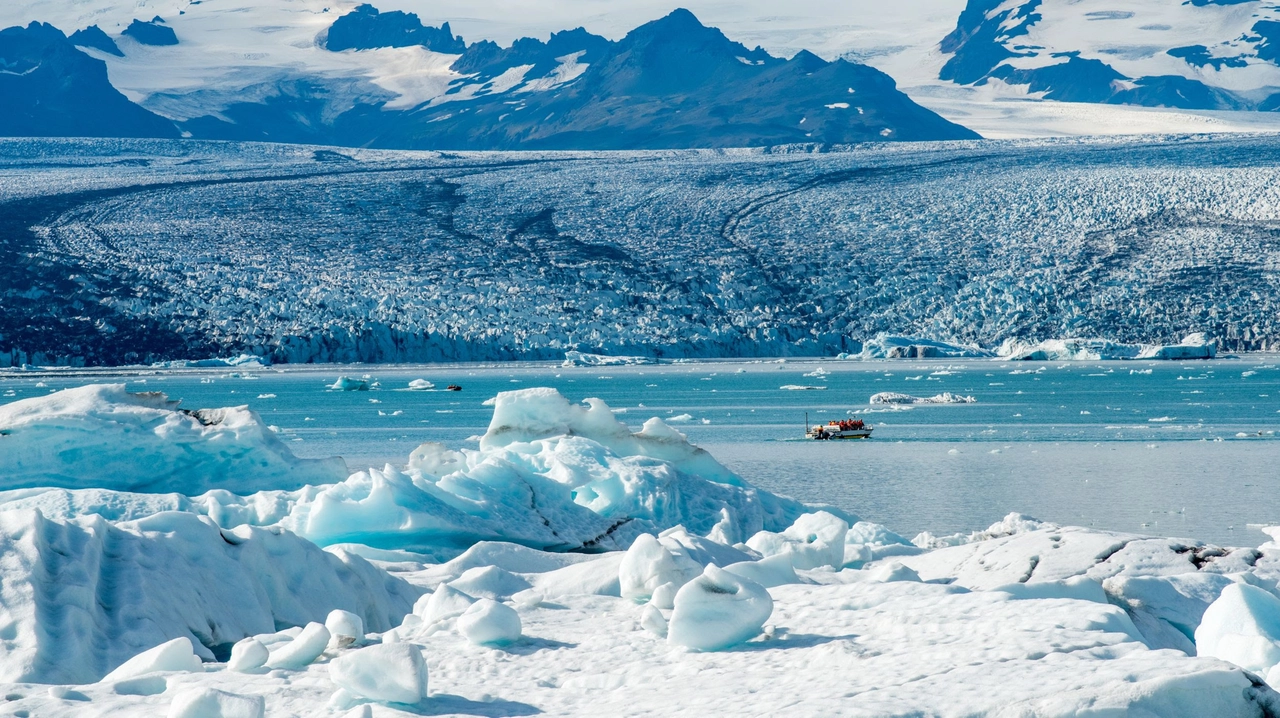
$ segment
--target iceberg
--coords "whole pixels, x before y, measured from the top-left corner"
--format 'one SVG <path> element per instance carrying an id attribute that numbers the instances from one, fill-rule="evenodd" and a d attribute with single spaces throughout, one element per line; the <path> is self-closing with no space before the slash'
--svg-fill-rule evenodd
<path id="1" fill-rule="evenodd" d="M 993 352 L 976 346 L 950 343 L 910 336 L 899 336 L 882 333 L 865 342 L 860 353 L 855 355 L 847 355 L 845 357 L 865 360 L 932 358 L 985 358 L 995 356 Z"/>
<path id="2" fill-rule="evenodd" d="M 614 356 L 586 353 L 575 351 L 567 351 L 562 366 L 567 367 L 588 367 L 654 364 L 656 360 L 652 358 L 639 356 Z"/>
<path id="3" fill-rule="evenodd" d="M 1216 356 L 1216 343 L 1203 333 L 1194 333 L 1184 337 L 1180 343 L 1171 345 L 1147 344 L 1126 344 L 1098 338 L 1055 339 L 1032 343 L 1012 338 L 1005 340 L 995 352 L 1001 360 L 1058 361 L 1147 360 L 1178 360 L 1211 359 Z"/>
<path id="4" fill-rule="evenodd" d="M 331 484 L 347 476 L 346 464 L 339 458 L 317 460 L 296 458 L 259 417 L 246 406 L 188 411 L 158 392 L 129 393 L 123 384 L 83 386 L 0 406 L 0 490 L 34 487 L 90 488 L 129 492 L 172 492 L 192 496 L 216 489 L 245 493 L 267 486 L 278 489 L 297 489 L 309 484 Z"/>
<path id="5" fill-rule="evenodd" d="M 332 385 L 327 385 L 328 389 L 335 391 L 368 391 L 371 387 L 370 382 L 366 379 L 349 377 L 344 375 L 337 378 Z"/>
<path id="6" fill-rule="evenodd" d="M 271 366 L 271 360 L 265 357 L 251 354 L 241 354 L 233 357 L 221 357 L 192 360 L 172 360 L 152 363 L 151 366 L 159 368 L 240 368 L 262 368 Z"/>
<path id="7" fill-rule="evenodd" d="M 898 392 L 881 392 L 870 396 L 869 405 L 916 405 L 939 404 L 965 404 L 976 403 L 976 399 L 971 396 L 959 395 L 949 392 L 944 392 L 931 397 L 920 397 Z"/>

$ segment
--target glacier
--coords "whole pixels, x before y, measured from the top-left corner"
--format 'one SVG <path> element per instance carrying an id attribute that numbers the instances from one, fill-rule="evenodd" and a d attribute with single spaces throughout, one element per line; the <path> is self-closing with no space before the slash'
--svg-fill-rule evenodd
<path id="1" fill-rule="evenodd" d="M 0 259 L 0 301 L 15 311 L 0 314 L 0 366 L 131 364 L 251 354 L 274 363 L 564 359 L 566 352 L 671 359 L 687 357 L 856 355 L 883 334 L 979 348 L 1084 336 L 1127 345 L 1177 345 L 1187 334 L 1205 332 L 1219 353 L 1275 349 L 1278 293 L 1270 228 L 1277 216 L 1276 143 L 1269 137 L 1160 136 L 1125 140 L 1021 141 L 707 152 L 487 154 L 449 155 L 243 144 L 0 140 Z M 349 238 L 379 236 L 376 245 Z"/>

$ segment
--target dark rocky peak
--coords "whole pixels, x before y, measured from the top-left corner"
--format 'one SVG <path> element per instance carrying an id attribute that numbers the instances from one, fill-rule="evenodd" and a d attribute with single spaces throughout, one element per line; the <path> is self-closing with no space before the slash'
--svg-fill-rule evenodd
<path id="1" fill-rule="evenodd" d="M 152 46 L 170 46 L 179 44 L 179 41 L 173 29 L 167 26 L 162 18 L 156 16 L 150 21 L 135 20 L 123 31 L 122 35 L 131 37 L 140 44 Z"/>
<path id="2" fill-rule="evenodd" d="M 328 30 L 322 41 L 323 46 L 330 51 L 363 50 L 391 47 L 422 46 L 432 51 L 449 54 L 461 54 L 467 49 L 461 36 L 453 36 L 449 23 L 445 22 L 439 28 L 423 25 L 416 14 L 397 11 L 381 12 L 371 4 L 362 4 L 349 13 L 338 18 Z"/>
<path id="3" fill-rule="evenodd" d="M 113 39 L 109 36 L 96 25 L 91 25 L 72 34 L 69 39 L 71 43 L 79 47 L 93 48 L 114 56 L 123 57 L 123 53 Z"/>
<path id="4" fill-rule="evenodd" d="M 522 38 L 515 41 L 510 48 L 504 49 L 489 40 L 472 44 L 450 69 L 465 75 L 477 75 L 471 81 L 491 79 L 514 67 L 529 65 L 534 66 L 525 74 L 527 78 L 544 77 L 560 64 L 559 58 L 576 55 L 579 63 L 592 64 L 607 54 L 613 43 L 603 37 L 590 33 L 583 28 L 553 33 L 547 42 L 532 38 Z"/>

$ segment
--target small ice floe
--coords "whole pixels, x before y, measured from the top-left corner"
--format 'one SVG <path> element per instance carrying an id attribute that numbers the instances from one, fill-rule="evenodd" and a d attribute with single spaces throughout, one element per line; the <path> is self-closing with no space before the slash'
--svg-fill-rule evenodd
<path id="1" fill-rule="evenodd" d="M 793 391 L 807 391 L 826 390 L 827 386 L 821 386 L 799 385 L 790 384 L 779 386 L 780 390 Z"/>
<path id="2" fill-rule="evenodd" d="M 328 389 L 336 391 L 368 391 L 370 388 L 370 384 L 367 380 L 345 376 L 341 376 L 332 384 L 327 386 Z"/>
<path id="3" fill-rule="evenodd" d="M 1149 418 L 1147 421 L 1150 423 L 1167 423 L 1176 420 L 1176 417 L 1162 416 L 1163 417 Z"/>
<path id="4" fill-rule="evenodd" d="M 409 382 L 408 389 L 412 391 L 427 391 L 435 388 L 435 385 L 431 382 L 425 379 L 415 379 Z"/>
<path id="5" fill-rule="evenodd" d="M 663 420 L 668 423 L 684 423 L 691 422 L 694 418 L 692 415 L 685 413 L 669 417 Z"/>
<path id="6" fill-rule="evenodd" d="M 264 393 L 257 396 L 258 399 L 272 399 L 277 398 L 277 395 L 273 393 Z"/>
<path id="7" fill-rule="evenodd" d="M 803 374 L 804 377 L 819 378 L 827 377 L 828 373 L 823 367 L 819 367 L 813 371 Z"/>
<path id="8" fill-rule="evenodd" d="M 919 397 L 897 392 L 881 392 L 870 396 L 869 404 L 907 405 L 924 404 L 963 404 L 976 403 L 976 399 L 971 396 L 958 395 L 950 392 L 944 392 L 931 397 Z"/>

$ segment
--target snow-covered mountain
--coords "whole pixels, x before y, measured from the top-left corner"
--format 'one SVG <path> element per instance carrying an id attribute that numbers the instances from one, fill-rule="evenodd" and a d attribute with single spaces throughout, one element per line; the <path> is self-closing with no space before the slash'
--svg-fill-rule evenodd
<path id="1" fill-rule="evenodd" d="M 485 40 L 468 44 L 447 25 L 427 26 L 414 14 L 359 5 L 345 11 L 306 0 L 245 5 L 243 0 L 225 0 L 170 7 L 170 13 L 141 20 L 104 3 L 100 15 L 60 13 L 69 42 L 45 24 L 7 30 L 13 41 L 0 48 L 5 64 L 39 67 L 38 47 L 58 45 L 63 53 L 84 52 L 52 76 L 101 85 L 104 62 L 113 84 L 151 113 L 173 120 L 170 127 L 154 129 L 154 118 L 135 108 L 149 122 L 120 135 L 256 140 L 417 149 L 599 149 L 758 146 L 805 142 L 845 143 L 865 141 L 973 138 L 977 135 L 910 101 L 883 72 L 842 59 L 826 60 L 804 51 L 787 60 L 735 43 L 684 9 L 643 25 L 615 41 L 579 29 L 555 33 L 546 41 L 524 37 L 507 47 Z M 64 114 L 94 113 L 76 102 L 83 95 L 46 79 L 40 91 L 59 92 Z M 25 131 L 17 123 L 9 134 L 76 134 L 64 131 Z"/>
<path id="2" fill-rule="evenodd" d="M 953 31 L 941 41 L 940 50 L 949 56 L 939 78 L 962 84 L 1002 82 L 1052 100 L 1214 110 L 1280 110 L 1280 7 L 1255 0 L 1192 0 L 1188 2 L 1152 0 L 969 0 Z"/>

